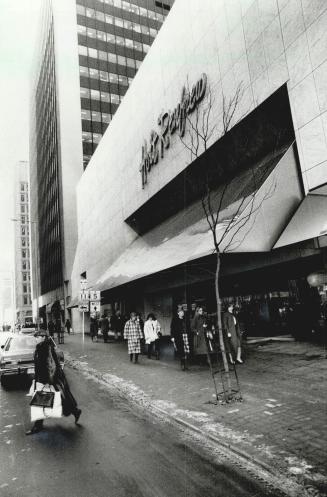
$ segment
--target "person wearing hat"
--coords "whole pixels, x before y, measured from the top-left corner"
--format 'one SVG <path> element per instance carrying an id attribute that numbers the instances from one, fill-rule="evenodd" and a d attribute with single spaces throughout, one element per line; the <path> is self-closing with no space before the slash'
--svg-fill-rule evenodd
<path id="1" fill-rule="evenodd" d="M 75 424 L 77 424 L 82 412 L 70 390 L 66 377 L 61 367 L 56 350 L 56 346 L 52 338 L 48 336 L 47 330 L 41 330 L 34 335 L 45 339 L 38 343 L 34 354 L 35 376 L 35 385 L 37 381 L 45 385 L 46 384 L 53 385 L 56 391 L 60 391 L 61 395 L 63 415 L 66 416 L 73 414 L 75 418 Z M 26 432 L 26 435 L 37 433 L 43 429 L 43 419 L 36 421 L 31 429 Z"/>

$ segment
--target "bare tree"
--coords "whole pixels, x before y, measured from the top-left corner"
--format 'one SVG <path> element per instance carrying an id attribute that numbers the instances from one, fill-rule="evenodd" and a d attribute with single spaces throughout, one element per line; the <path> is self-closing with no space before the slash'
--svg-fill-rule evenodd
<path id="1" fill-rule="evenodd" d="M 200 195 L 203 210 L 212 235 L 213 245 L 213 251 L 216 255 L 215 285 L 217 322 L 218 333 L 224 368 L 227 378 L 227 402 L 232 399 L 231 377 L 225 348 L 221 312 L 220 274 L 221 268 L 221 254 L 235 250 L 242 243 L 254 224 L 255 220 L 264 200 L 272 196 L 276 186 L 273 182 L 263 198 L 257 201 L 256 196 L 258 187 L 267 176 L 269 166 L 259 168 L 259 170 L 249 167 L 248 172 L 251 177 L 251 188 L 239 198 L 230 216 L 224 218 L 228 205 L 228 198 L 234 186 L 235 177 L 227 177 L 218 188 L 215 179 L 220 166 L 225 166 L 220 162 L 226 158 L 219 158 L 210 165 L 206 164 L 200 181 L 197 187 Z M 225 137 L 234 125 L 243 118 L 247 111 L 240 115 L 240 107 L 244 92 L 240 83 L 234 94 L 228 101 L 224 96 L 222 103 L 222 129 L 219 130 L 216 122 L 212 122 L 214 102 L 210 88 L 208 88 L 205 97 L 199 106 L 191 113 L 184 116 L 186 121 L 185 132 L 180 139 L 185 148 L 190 152 L 191 162 L 206 153 L 213 142 Z M 248 141 L 250 137 L 246 136 L 235 145 L 239 148 L 239 154 L 247 154 L 250 148 L 257 145 Z M 237 170 L 237 158 L 233 158 L 233 154 L 229 154 L 229 162 L 228 166 L 230 170 Z M 276 136 L 276 146 L 279 140 Z"/>

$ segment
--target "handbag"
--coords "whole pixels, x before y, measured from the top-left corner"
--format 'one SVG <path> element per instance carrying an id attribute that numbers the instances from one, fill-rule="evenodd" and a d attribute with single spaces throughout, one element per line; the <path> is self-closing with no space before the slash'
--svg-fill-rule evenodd
<path id="1" fill-rule="evenodd" d="M 34 422 L 38 420 L 43 420 L 49 418 L 60 418 L 63 416 L 62 407 L 62 401 L 61 394 L 58 390 L 54 392 L 54 402 L 52 408 L 36 406 L 31 405 L 31 422 Z"/>
<path id="2" fill-rule="evenodd" d="M 54 403 L 54 392 L 50 391 L 46 391 L 42 390 L 36 390 L 31 400 L 30 405 L 33 406 L 37 406 L 45 408 L 52 408 Z"/>

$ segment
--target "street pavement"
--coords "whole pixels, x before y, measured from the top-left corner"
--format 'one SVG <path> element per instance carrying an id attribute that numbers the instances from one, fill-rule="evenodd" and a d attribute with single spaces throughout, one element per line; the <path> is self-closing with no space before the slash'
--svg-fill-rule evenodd
<path id="1" fill-rule="evenodd" d="M 276 342 L 246 346 L 244 352 L 245 363 L 237 368 L 244 401 L 225 405 L 213 405 L 214 391 L 208 366 L 191 366 L 189 371 L 182 372 L 177 361 L 170 360 L 172 355 L 166 354 L 164 359 L 157 361 L 141 356 L 139 365 L 130 364 L 125 343 L 93 343 L 87 335 L 83 343 L 80 333 L 72 336 L 66 336 L 63 348 L 73 367 L 90 376 L 103 380 L 122 396 L 175 420 L 180 424 L 231 450 L 233 454 L 251 462 L 278 479 L 281 487 L 296 495 L 327 495 L 327 489 L 326 375 L 327 369 L 326 352 L 322 347 L 307 343 Z"/>
<path id="2" fill-rule="evenodd" d="M 28 384 L 14 379 L 7 388 L 0 390 L 0 493 L 1 497 L 202 497 L 277 497 L 266 486 L 219 454 L 212 459 L 207 452 L 174 427 L 136 409 L 119 395 L 109 394 L 107 386 L 88 378 L 70 368 L 66 368 L 66 376 L 82 410 L 79 426 L 74 425 L 74 417 L 46 420 L 42 432 L 27 437 L 24 431 L 30 427 L 29 410 Z M 80 336 L 69 341 L 76 346 Z M 104 351 L 103 345 L 97 344 L 100 350 Z"/>

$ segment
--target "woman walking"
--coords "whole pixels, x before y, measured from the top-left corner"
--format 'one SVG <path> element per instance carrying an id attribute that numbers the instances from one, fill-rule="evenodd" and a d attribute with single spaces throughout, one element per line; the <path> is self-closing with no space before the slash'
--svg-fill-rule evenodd
<path id="1" fill-rule="evenodd" d="M 148 316 L 146 321 L 144 325 L 144 332 L 145 342 L 147 345 L 147 355 L 150 360 L 153 352 L 154 352 L 157 360 L 159 360 L 160 355 L 159 344 L 160 334 L 161 336 L 160 329 L 160 325 L 153 313 L 150 313 Z"/>
<path id="2" fill-rule="evenodd" d="M 230 304 L 227 309 L 227 311 L 223 313 L 223 325 L 224 339 L 226 351 L 229 355 L 229 357 L 231 364 L 235 364 L 235 360 L 239 363 L 243 363 L 241 356 L 241 335 L 239 323 L 236 317 L 233 313 L 234 308 L 233 304 Z"/>
<path id="3" fill-rule="evenodd" d="M 190 346 L 189 335 L 187 329 L 184 312 L 181 308 L 173 318 L 171 324 L 171 339 L 178 354 L 180 358 L 181 362 L 181 367 L 184 372 L 187 368 L 188 370 L 187 363 L 190 352 Z"/>
<path id="4" fill-rule="evenodd" d="M 134 355 L 134 363 L 136 364 L 138 361 L 138 357 L 141 352 L 141 340 L 143 336 L 139 322 L 137 320 L 136 313 L 131 311 L 130 318 L 126 323 L 124 330 L 124 339 L 128 339 L 128 351 L 130 358 L 131 363 Z"/>
<path id="5" fill-rule="evenodd" d="M 36 335 L 38 336 L 45 337 L 43 341 L 37 344 L 34 356 L 35 370 L 35 386 L 37 382 L 47 385 L 52 385 L 57 392 L 59 391 L 61 395 L 62 408 L 62 412 L 64 416 L 74 415 L 75 419 L 75 424 L 77 424 L 82 411 L 78 408 L 77 403 L 71 392 L 66 378 L 59 361 L 52 338 L 48 337 L 46 331 L 42 331 Z M 41 419 L 36 421 L 31 429 L 26 432 L 26 435 L 37 433 L 43 429 L 43 419 Z"/>
<path id="6" fill-rule="evenodd" d="M 97 342 L 98 338 L 98 323 L 96 319 L 95 318 L 91 318 L 90 321 L 90 334 L 92 342 L 95 341 Z"/>
<path id="7" fill-rule="evenodd" d="M 206 342 L 208 330 L 207 318 L 204 314 L 204 310 L 203 307 L 198 307 L 192 322 L 192 326 L 194 345 L 194 354 L 198 361 L 205 364 L 207 360 L 206 357 L 207 351 L 208 353 Z"/>

